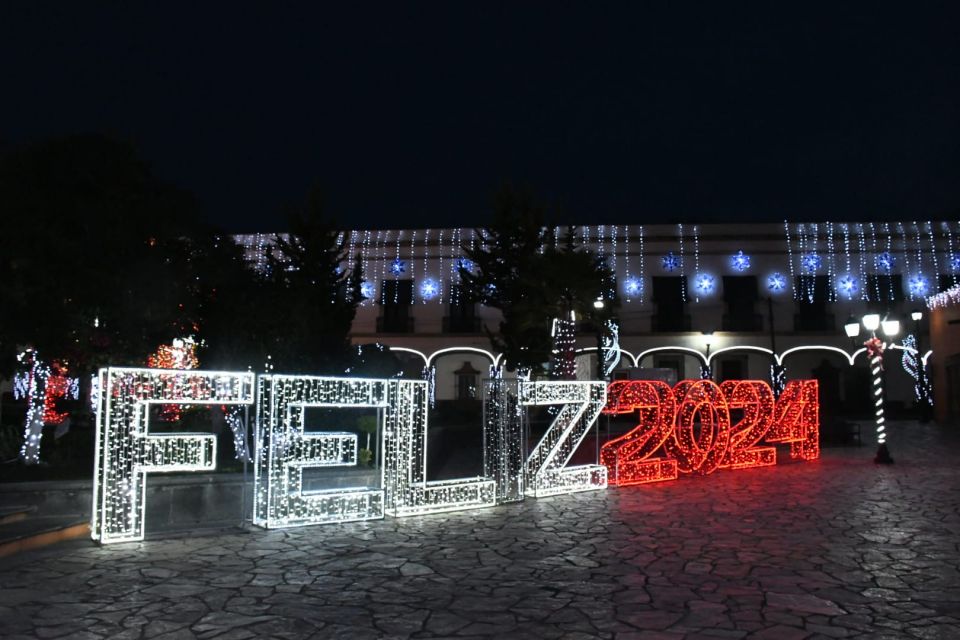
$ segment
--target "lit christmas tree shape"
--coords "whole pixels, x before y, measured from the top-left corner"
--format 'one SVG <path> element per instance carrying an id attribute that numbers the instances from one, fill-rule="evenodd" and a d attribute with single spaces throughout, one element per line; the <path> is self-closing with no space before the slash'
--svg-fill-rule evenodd
<path id="1" fill-rule="evenodd" d="M 254 403 L 254 374 L 250 373 L 110 367 L 99 371 L 99 404 L 96 419 L 96 452 L 93 487 L 91 537 L 102 544 L 142 540 L 144 533 L 146 473 L 213 470 L 216 466 L 216 436 L 205 434 L 173 433 L 153 435 L 149 433 L 149 416 L 151 404 L 223 405 Z"/>
<path id="2" fill-rule="evenodd" d="M 603 413 L 613 415 L 637 412 L 637 426 L 625 434 L 604 444 L 600 452 L 600 459 L 608 471 L 609 483 L 614 486 L 623 486 L 676 479 L 678 475 L 676 460 L 666 457 L 650 458 L 673 433 L 676 404 L 673 391 L 669 385 L 660 381 L 622 380 L 612 382 L 609 387 L 607 401 Z"/>
<path id="3" fill-rule="evenodd" d="M 309 491 L 304 489 L 304 469 L 355 466 L 358 458 L 358 434 L 351 432 L 308 432 L 305 418 L 307 408 L 377 408 L 389 412 L 389 380 L 280 375 L 262 375 L 258 381 L 258 436 L 256 449 L 254 523 L 265 528 L 282 528 L 336 522 L 379 519 L 384 515 L 384 491 L 376 487 L 354 487 Z"/>
<path id="4" fill-rule="evenodd" d="M 388 391 L 388 407 L 385 418 L 383 445 L 383 483 L 385 512 L 396 517 L 421 515 L 494 506 L 496 502 L 496 486 L 492 479 L 479 477 L 427 482 L 426 476 L 428 423 L 428 382 L 420 380 L 390 380 Z"/>
<path id="5" fill-rule="evenodd" d="M 766 441 L 773 443 L 790 443 L 791 458 L 809 460 L 817 459 L 820 453 L 819 440 L 819 419 L 818 380 L 792 380 L 787 383 L 775 406 L 772 424 L 766 436 Z"/>
<path id="6" fill-rule="evenodd" d="M 731 424 L 729 446 L 720 468 L 736 469 L 776 465 L 776 449 L 772 447 L 755 447 L 762 440 L 770 428 L 774 410 L 775 398 L 769 385 L 763 381 L 736 381 L 728 380 L 721 383 L 721 390 L 725 398 L 729 409 L 742 410 L 743 416 L 739 421 Z"/>
<path id="7" fill-rule="evenodd" d="M 607 468 L 602 465 L 586 465 L 567 467 L 568 462 L 596 421 L 606 402 L 606 383 L 598 381 L 521 381 L 519 388 L 520 406 L 547 405 L 561 405 L 561 409 L 527 459 L 525 472 L 526 496 L 540 497 L 605 488 L 607 484 Z"/>

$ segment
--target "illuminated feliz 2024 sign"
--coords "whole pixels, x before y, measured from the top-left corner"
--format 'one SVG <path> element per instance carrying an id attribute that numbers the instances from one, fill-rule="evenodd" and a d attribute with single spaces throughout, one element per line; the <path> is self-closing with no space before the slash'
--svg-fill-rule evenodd
<path id="1" fill-rule="evenodd" d="M 149 432 L 150 406 L 156 404 L 255 406 L 254 524 L 274 528 L 407 516 L 486 507 L 515 500 L 606 488 L 608 483 L 619 486 L 678 478 L 678 473 L 707 474 L 722 468 L 734 469 L 776 464 L 776 449 L 763 443 L 791 443 L 791 457 L 813 459 L 819 456 L 817 381 L 791 381 L 776 402 L 767 383 L 756 381 L 728 381 L 719 386 L 708 380 L 684 381 L 673 387 L 654 381 L 591 382 L 495 380 L 488 382 L 484 429 L 484 477 L 436 481 L 426 480 L 428 392 L 426 381 L 253 374 L 215 371 L 109 368 L 100 371 L 92 526 L 92 537 L 103 544 L 143 539 L 147 473 L 215 469 L 216 435 Z M 308 491 L 304 487 L 303 473 L 306 468 L 355 466 L 359 457 L 356 433 L 305 430 L 308 408 L 377 409 L 382 435 L 380 485 Z M 601 413 L 637 415 L 637 427 L 602 446 L 599 465 L 567 465 Z M 530 447 L 526 441 L 526 414 L 534 406 L 555 406 L 554 416 L 541 439 Z"/>

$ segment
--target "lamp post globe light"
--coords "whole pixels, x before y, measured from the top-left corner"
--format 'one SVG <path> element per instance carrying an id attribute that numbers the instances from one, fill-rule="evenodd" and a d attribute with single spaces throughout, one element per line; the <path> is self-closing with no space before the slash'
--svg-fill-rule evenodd
<path id="1" fill-rule="evenodd" d="M 876 333 L 879 328 L 886 337 L 892 337 L 898 334 L 900 329 L 900 321 L 886 317 L 881 320 L 880 314 L 872 313 L 863 316 L 860 323 L 852 316 L 844 326 L 845 334 L 853 340 L 859 335 L 861 322 L 865 330 L 870 331 L 870 337 L 864 342 L 867 352 L 872 378 L 872 392 L 878 447 L 874 462 L 880 464 L 890 464 L 894 463 L 886 444 L 886 437 L 884 407 L 884 384 L 883 353 L 886 346 L 884 342 L 877 337 Z"/>

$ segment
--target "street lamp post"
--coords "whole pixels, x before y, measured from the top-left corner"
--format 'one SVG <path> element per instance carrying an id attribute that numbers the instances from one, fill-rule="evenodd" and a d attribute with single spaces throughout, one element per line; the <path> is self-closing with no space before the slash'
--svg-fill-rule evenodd
<path id="1" fill-rule="evenodd" d="M 884 406 L 884 384 L 883 353 L 886 345 L 876 335 L 877 329 L 882 329 L 883 334 L 888 337 L 896 336 L 900 329 L 898 320 L 891 320 L 886 317 L 881 321 L 879 314 L 871 314 L 863 315 L 862 324 L 865 329 L 870 332 L 870 338 L 864 342 L 869 360 L 872 377 L 872 392 L 878 447 L 874 462 L 880 464 L 890 464 L 894 463 L 886 445 L 886 436 Z M 847 336 L 852 339 L 858 336 L 860 332 L 860 324 L 852 316 L 844 328 Z"/>
<path id="2" fill-rule="evenodd" d="M 713 332 L 703 332 L 703 341 L 706 347 L 706 352 L 704 362 L 701 371 L 701 379 L 712 379 L 712 368 L 709 363 L 711 345 L 716 341 Z"/>
<path id="3" fill-rule="evenodd" d="M 911 313 L 911 317 L 914 322 L 914 327 L 916 338 L 916 353 L 915 353 L 917 373 L 917 381 L 919 412 L 919 419 L 921 423 L 925 423 L 929 422 L 931 418 L 928 383 L 926 376 L 922 355 L 922 348 L 920 320 L 924 317 L 920 310 L 914 309 Z"/>

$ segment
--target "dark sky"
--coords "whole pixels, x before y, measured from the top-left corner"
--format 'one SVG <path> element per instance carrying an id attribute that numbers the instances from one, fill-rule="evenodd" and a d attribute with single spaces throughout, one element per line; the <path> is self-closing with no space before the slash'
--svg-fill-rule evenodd
<path id="1" fill-rule="evenodd" d="M 286 3 L 261 3 L 257 9 L 223 3 L 64 2 L 59 6 L 28 2 L 0 7 L 0 139 L 7 145 L 68 133 L 103 131 L 134 141 L 157 175 L 199 195 L 209 218 L 235 231 L 282 229 L 281 204 L 301 200 L 312 182 L 322 185 L 334 212 L 347 227 L 473 226 L 485 221 L 494 190 L 505 181 L 527 186 L 583 223 L 682 221 L 928 219 L 959 215 L 960 200 L 960 3 L 792 3 L 665 3 L 670 9 L 639 9 L 639 3 L 473 2 L 440 3 L 312 3 L 289 9 Z"/>

